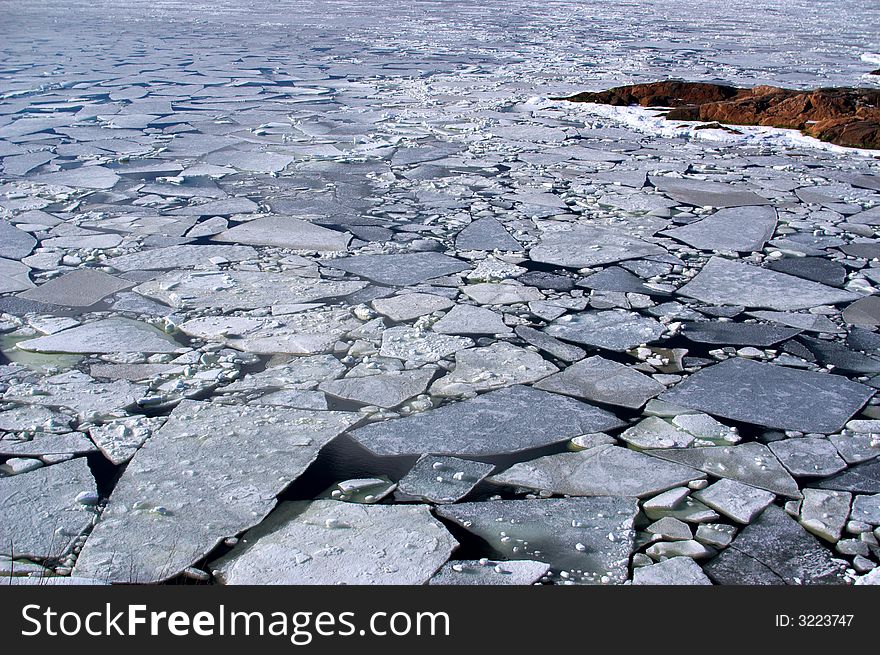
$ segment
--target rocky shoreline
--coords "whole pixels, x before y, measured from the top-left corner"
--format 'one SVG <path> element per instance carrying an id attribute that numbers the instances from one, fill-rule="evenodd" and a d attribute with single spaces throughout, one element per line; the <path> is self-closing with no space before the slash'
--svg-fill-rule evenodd
<path id="1" fill-rule="evenodd" d="M 805 91 L 763 85 L 750 88 L 743 88 L 719 84 L 677 81 L 673 80 L 617 87 L 601 92 L 584 92 L 562 99 L 578 102 L 625 106 L 637 104 L 641 106 L 671 108 L 665 117 L 670 120 L 713 122 L 730 125 L 756 125 L 800 130 L 806 135 L 841 146 L 880 150 L 880 89 L 860 88 L 827 88 Z"/>

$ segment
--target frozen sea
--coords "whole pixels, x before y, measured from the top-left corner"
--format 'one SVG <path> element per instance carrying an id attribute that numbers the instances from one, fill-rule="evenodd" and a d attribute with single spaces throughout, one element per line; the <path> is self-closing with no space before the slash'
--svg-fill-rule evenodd
<path id="1" fill-rule="evenodd" d="M 0 497 L 14 499 L 0 508 L 0 576 L 27 581 L 366 584 L 849 584 L 876 581 L 880 556 L 880 333 L 880 160 L 877 153 L 827 145 L 791 131 L 756 127 L 730 131 L 662 120 L 657 111 L 569 103 L 554 97 L 663 78 L 799 88 L 880 84 L 880 5 L 856 0 L 778 2 L 686 1 L 399 2 L 32 2 L 0 0 Z"/>

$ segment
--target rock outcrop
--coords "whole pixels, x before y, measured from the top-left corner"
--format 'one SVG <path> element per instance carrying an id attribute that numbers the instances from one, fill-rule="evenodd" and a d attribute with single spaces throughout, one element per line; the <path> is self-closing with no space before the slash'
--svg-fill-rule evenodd
<path id="1" fill-rule="evenodd" d="M 578 94 L 564 99 L 576 102 L 585 102 L 623 106 L 636 104 L 646 107 L 669 107 L 666 118 L 673 120 L 715 122 L 725 124 L 758 125 L 801 130 L 804 134 L 842 146 L 875 149 L 880 149 L 880 89 L 856 88 L 826 88 L 806 91 L 759 85 L 750 89 L 718 84 L 676 81 L 675 80 L 618 87 L 602 92 Z"/>

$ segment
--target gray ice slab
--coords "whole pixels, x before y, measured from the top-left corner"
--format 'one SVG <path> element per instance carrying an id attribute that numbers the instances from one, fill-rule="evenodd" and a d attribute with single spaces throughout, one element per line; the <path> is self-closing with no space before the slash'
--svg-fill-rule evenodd
<path id="1" fill-rule="evenodd" d="M 459 250 L 479 250 L 520 251 L 524 248 L 517 240 L 513 238 L 504 226 L 498 221 L 491 217 L 484 217 L 474 221 L 458 233 L 455 240 L 455 247 Z"/>
<path id="2" fill-rule="evenodd" d="M 876 432 L 870 433 L 853 432 L 846 429 L 842 434 L 830 435 L 829 439 L 835 447 L 842 458 L 849 464 L 865 462 L 880 456 L 880 433 Z"/>
<path id="3" fill-rule="evenodd" d="M 408 321 L 433 312 L 449 309 L 455 305 L 453 301 L 442 296 L 425 293 L 409 293 L 386 298 L 382 298 L 372 301 L 371 306 L 378 312 L 397 322 Z"/>
<path id="4" fill-rule="evenodd" d="M 542 580 L 550 571 L 550 566 L 546 563 L 529 560 L 518 560 L 498 561 L 482 559 L 484 560 L 472 560 L 450 561 L 427 583 L 431 585 L 533 585 Z"/>
<path id="5" fill-rule="evenodd" d="M 578 286 L 604 291 L 617 291 L 627 293 L 636 293 L 648 295 L 655 295 L 668 296 L 668 293 L 650 288 L 643 283 L 641 279 L 621 267 L 612 266 L 590 276 L 578 282 Z"/>
<path id="6" fill-rule="evenodd" d="M 109 318 L 71 328 L 54 334 L 19 342 L 16 347 L 33 352 L 102 353 L 130 352 L 135 353 L 172 353 L 181 349 L 181 345 L 157 328 L 148 324 L 123 318 Z"/>
<path id="7" fill-rule="evenodd" d="M 683 324 L 681 334 L 689 340 L 698 343 L 732 345 L 749 345 L 759 347 L 768 347 L 789 339 L 799 334 L 801 330 L 793 328 L 786 328 L 756 323 L 742 323 L 710 321 L 708 322 L 692 322 Z"/>
<path id="8" fill-rule="evenodd" d="M 840 540 L 845 525 L 850 514 L 850 509 L 852 498 L 851 494 L 847 492 L 806 488 L 802 490 L 804 496 L 800 509 L 799 522 L 805 529 L 828 542 L 835 543 Z"/>
<path id="9" fill-rule="evenodd" d="M 440 334 L 465 335 L 479 335 L 483 334 L 490 335 L 510 333 L 510 327 L 505 324 L 501 315 L 491 309 L 465 304 L 456 304 L 452 309 L 433 325 L 431 329 Z"/>
<path id="10" fill-rule="evenodd" d="M 705 565 L 703 569 L 716 584 L 729 585 L 747 585 L 752 586 L 785 585 L 785 581 L 762 562 L 733 548 L 727 548 Z"/>
<path id="11" fill-rule="evenodd" d="M 843 584 L 846 564 L 833 558 L 831 552 L 779 507 L 771 505 L 760 515 L 756 521 L 742 530 L 729 548 L 756 560 L 790 585 Z"/>
<path id="12" fill-rule="evenodd" d="M 777 217 L 775 208 L 763 206 L 747 206 L 719 210 L 705 219 L 666 231 L 662 233 L 701 250 L 715 250 L 747 252 L 760 251 L 772 236 L 776 228 Z"/>
<path id="13" fill-rule="evenodd" d="M 847 271 L 840 263 L 817 257 L 790 257 L 768 262 L 767 267 L 772 270 L 831 286 L 840 287 L 845 283 Z"/>
<path id="14" fill-rule="evenodd" d="M 72 455 L 85 454 L 96 450 L 95 445 L 79 432 L 72 432 L 64 434 L 58 434 L 37 432 L 28 434 L 26 439 L 0 439 L 0 455 L 10 457 L 40 457 L 48 455 Z"/>
<path id="15" fill-rule="evenodd" d="M 529 256 L 533 261 L 573 268 L 589 267 L 648 256 L 666 254 L 665 249 L 637 238 L 606 228 L 583 225 L 574 225 L 567 228 L 544 232 L 538 245 L 530 249 Z"/>
<path id="16" fill-rule="evenodd" d="M 812 437 L 804 437 L 775 441 L 769 444 L 769 448 L 790 473 L 795 476 L 812 476 L 823 477 L 832 475 L 846 469 L 846 462 L 840 458 L 835 447 L 828 439 Z"/>
<path id="17" fill-rule="evenodd" d="M 658 340 L 666 328 L 656 320 L 642 316 L 636 313 L 618 309 L 603 311 L 586 311 L 578 314 L 561 316 L 543 330 L 551 336 L 580 344 L 622 352 L 637 346 Z"/>
<path id="18" fill-rule="evenodd" d="M 7 293 L 26 290 L 35 287 L 29 276 L 31 269 L 26 265 L 14 260 L 0 258 L 0 293 Z"/>
<path id="19" fill-rule="evenodd" d="M 748 524 L 776 498 L 774 494 L 731 479 L 721 479 L 704 489 L 694 492 L 693 497 L 725 516 L 739 523 Z"/>
<path id="20" fill-rule="evenodd" d="M 94 269 L 79 269 L 50 280 L 37 287 L 21 293 L 19 297 L 38 302 L 57 305 L 75 307 L 88 307 L 117 292 L 135 286 L 130 282 Z"/>
<path id="21" fill-rule="evenodd" d="M 256 212 L 259 208 L 257 204 L 248 198 L 238 197 L 225 198 L 227 199 L 211 201 L 204 203 L 189 206 L 174 210 L 170 214 L 177 216 L 229 216 L 235 214 L 243 214 Z"/>
<path id="22" fill-rule="evenodd" d="M 880 325 L 880 299 L 874 296 L 867 296 L 847 306 L 842 312 L 842 317 L 848 324 L 867 326 L 875 326 Z"/>
<path id="23" fill-rule="evenodd" d="M 468 284 L 462 288 L 462 292 L 480 305 L 502 305 L 529 302 L 544 299 L 544 294 L 537 288 L 513 282 L 493 283 Z"/>
<path id="24" fill-rule="evenodd" d="M 14 260 L 20 260 L 30 254 L 33 250 L 37 242 L 35 238 L 29 233 L 15 227 L 5 220 L 0 220 L 0 258 L 4 258 Z"/>
<path id="25" fill-rule="evenodd" d="M 880 493 L 880 459 L 875 459 L 852 466 L 847 470 L 813 484 L 816 488 L 828 489 L 870 494 Z"/>
<path id="26" fill-rule="evenodd" d="M 426 332 L 416 328 L 401 326 L 387 329 L 382 334 L 382 342 L 379 354 L 384 357 L 391 357 L 408 361 L 427 363 L 436 362 L 457 351 L 473 346 L 474 342 L 470 338 L 457 336 L 450 336 Z"/>
<path id="27" fill-rule="evenodd" d="M 795 481 L 766 446 L 756 442 L 749 442 L 734 446 L 713 446 L 709 447 L 656 449 L 645 451 L 648 455 L 692 467 L 717 477 L 745 483 L 790 498 L 800 498 L 801 494 Z"/>
<path id="28" fill-rule="evenodd" d="M 215 153 L 206 158 L 207 163 L 233 167 L 245 171 L 256 173 L 277 173 L 281 171 L 294 161 L 294 157 L 270 152 L 246 152 L 224 151 Z"/>
<path id="29" fill-rule="evenodd" d="M 431 386 L 431 393 L 438 396 L 456 396 L 495 389 L 516 384 L 525 384 L 535 382 L 558 371 L 557 367 L 546 360 L 539 354 L 505 342 L 496 342 L 488 346 L 461 350 L 455 354 L 455 368 Z"/>
<path id="30" fill-rule="evenodd" d="M 639 449 L 658 448 L 684 448 L 690 445 L 696 438 L 693 434 L 677 427 L 657 416 L 648 416 L 635 425 L 629 428 L 621 434 L 620 438 L 635 448 Z"/>
<path id="31" fill-rule="evenodd" d="M 660 396 L 661 400 L 729 419 L 773 428 L 830 434 L 839 430 L 874 394 L 873 389 L 837 375 L 792 369 L 740 358 L 732 358 L 718 364 L 702 369 Z"/>
<path id="32" fill-rule="evenodd" d="M 317 388 L 318 384 L 324 381 L 337 379 L 346 371 L 346 367 L 338 359 L 328 354 L 294 357 L 287 363 L 267 368 L 260 372 L 246 374 L 231 384 L 219 389 L 220 393 L 234 393 L 238 392 L 255 393 L 264 393 L 283 389 L 292 390 L 308 390 Z"/>
<path id="33" fill-rule="evenodd" d="M 689 557 L 678 556 L 647 566 L 634 568 L 633 585 L 676 585 L 683 586 L 712 585 L 711 581 L 696 562 Z"/>
<path id="34" fill-rule="evenodd" d="M 760 308 L 783 311 L 806 309 L 825 304 L 835 304 L 857 300 L 860 295 L 775 271 L 713 256 L 692 280 L 678 290 L 678 294 L 715 305 L 739 305 L 751 308 Z"/>
<path id="35" fill-rule="evenodd" d="M 101 166 L 81 166 L 77 168 L 38 176 L 34 180 L 45 184 L 99 190 L 105 190 L 113 188 L 120 179 L 113 171 Z"/>
<path id="36" fill-rule="evenodd" d="M 880 494 L 872 495 L 858 495 L 854 498 L 852 506 L 852 511 L 850 516 L 851 520 L 867 523 L 873 526 L 880 526 Z"/>
<path id="37" fill-rule="evenodd" d="M 387 408 L 395 407 L 410 398 L 424 392 L 435 373 L 433 367 L 404 371 L 391 371 L 370 375 L 323 381 L 318 388 L 331 396 L 364 404 Z"/>
<path id="38" fill-rule="evenodd" d="M 338 340 L 361 324 L 346 308 L 323 307 L 297 312 L 280 318 L 255 318 L 232 316 L 213 316 L 198 318 L 182 323 L 179 328 L 186 334 L 213 341 L 219 341 L 232 348 L 246 352 L 261 354 L 283 353 L 288 354 L 313 354 L 331 351 Z"/>
<path id="39" fill-rule="evenodd" d="M 580 584 L 621 584 L 629 578 L 629 563 L 634 544 L 633 522 L 638 510 L 636 499 L 616 497 L 525 500 L 504 500 L 447 505 L 437 508 L 438 514 L 488 542 L 493 549 L 506 558 L 527 558 L 548 562 L 559 578 Z"/>
<path id="40" fill-rule="evenodd" d="M 594 356 L 571 365 L 559 372 L 538 382 L 535 386 L 540 389 L 572 396 L 591 401 L 637 409 L 664 390 L 664 386 L 651 378 L 625 365 L 598 356 Z"/>
<path id="41" fill-rule="evenodd" d="M 650 176 L 651 183 L 666 195 L 679 203 L 701 207 L 716 207 L 725 208 L 772 204 L 769 200 L 753 192 L 726 183 L 685 178 L 678 178 L 655 176 Z"/>
<path id="42" fill-rule="evenodd" d="M 3 400 L 40 405 L 67 408 L 77 413 L 81 420 L 92 420 L 120 412 L 134 406 L 137 400 L 143 396 L 147 387 L 120 380 L 109 383 L 99 382 L 76 369 L 44 378 L 35 383 L 27 382 L 10 384 L 3 396 Z"/>
<path id="43" fill-rule="evenodd" d="M 84 493 L 93 499 L 97 494 L 95 483 L 85 458 L 80 457 L 25 473 L 0 479 L 0 497 L 3 501 L 0 505 L 0 554 L 36 558 L 58 558 L 68 552 L 74 539 L 86 531 L 94 519 L 95 513 L 89 505 L 78 502 Z"/>
<path id="44" fill-rule="evenodd" d="M 516 464 L 501 473 L 491 476 L 490 481 L 498 484 L 572 496 L 612 496 L 647 497 L 706 477 L 704 473 L 688 466 L 667 462 L 660 463 L 655 459 L 633 450 L 611 445 L 604 444 L 581 451 L 551 455 Z"/>
<path id="45" fill-rule="evenodd" d="M 165 417 L 132 416 L 113 420 L 89 427 L 89 434 L 93 442 L 101 451 L 107 459 L 115 465 L 120 465 L 130 460 L 138 450 L 155 431 L 165 423 Z"/>
<path id="46" fill-rule="evenodd" d="M 365 287 L 367 283 L 354 281 L 333 281 L 287 273 L 255 271 L 217 271 L 203 272 L 173 271 L 138 286 L 134 290 L 138 293 L 178 308 L 215 308 L 224 310 L 241 309 L 261 309 L 276 304 L 306 303 L 317 300 L 347 295 Z"/>
<path id="47" fill-rule="evenodd" d="M 211 260 L 227 262 L 234 262 L 257 259 L 257 251 L 249 246 L 199 245 L 174 245 L 166 247 L 146 250 L 108 259 L 104 264 L 121 271 L 135 271 L 206 267 L 212 266 Z"/>
<path id="48" fill-rule="evenodd" d="M 75 422 L 75 414 L 57 409 L 38 405 L 24 405 L 6 406 L 0 413 L 0 432 L 36 432 L 60 434 L 70 432 Z"/>
<path id="49" fill-rule="evenodd" d="M 259 523 L 276 504 L 275 497 L 306 470 L 323 446 L 353 424 L 359 417 L 350 413 L 295 410 L 263 406 L 222 406 L 206 402 L 183 401 L 131 460 L 114 489 L 107 506 L 76 562 L 74 574 L 117 582 L 155 582 L 171 578 L 207 554 L 223 540 Z"/>
<path id="50" fill-rule="evenodd" d="M 457 502 L 469 494 L 493 469 L 493 465 L 454 457 L 429 455 L 423 455 L 400 481 L 398 487 L 398 493 L 405 497 L 415 498 L 434 504 L 443 504 Z"/>
<path id="51" fill-rule="evenodd" d="M 773 322 L 800 330 L 810 332 L 838 333 L 844 330 L 826 317 L 818 315 L 805 313 L 764 311 L 758 311 L 748 312 L 748 315 L 760 319 Z"/>
<path id="52" fill-rule="evenodd" d="M 363 255 L 327 260 L 326 265 L 390 286 L 407 286 L 424 282 L 430 279 L 447 275 L 469 269 L 470 265 L 460 260 L 435 252 L 425 252 L 423 253 L 412 253 L 381 255 Z"/>
<path id="53" fill-rule="evenodd" d="M 558 340 L 543 332 L 527 326 L 521 325 L 515 328 L 516 335 L 528 343 L 547 353 L 553 357 L 566 362 L 574 362 L 583 358 L 586 354 L 584 350 L 576 346 L 571 345 Z"/>
<path id="54" fill-rule="evenodd" d="M 426 505 L 368 505 L 324 500 L 285 502 L 260 525 L 244 535 L 232 551 L 209 565 L 224 584 L 375 585 L 424 585 L 446 561 L 458 544 L 441 523 L 433 518 Z"/>
<path id="55" fill-rule="evenodd" d="M 351 434 L 362 445 L 379 455 L 404 455 L 427 454 L 487 457 L 510 454 L 566 441 L 576 436 L 620 427 L 624 423 L 610 413 L 572 399 L 524 386 L 512 386 L 404 418 L 389 420 L 356 429 Z"/>
<path id="56" fill-rule="evenodd" d="M 270 216 L 239 224 L 213 237 L 212 241 L 227 242 L 241 244 L 269 246 L 312 251 L 346 251 L 351 238 L 350 234 L 328 229 L 297 218 L 278 216 Z"/>

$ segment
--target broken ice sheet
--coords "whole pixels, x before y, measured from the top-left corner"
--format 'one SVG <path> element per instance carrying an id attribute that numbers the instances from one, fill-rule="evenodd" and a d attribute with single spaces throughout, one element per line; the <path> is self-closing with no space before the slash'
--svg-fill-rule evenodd
<path id="1" fill-rule="evenodd" d="M 803 437 L 776 441 L 769 444 L 770 449 L 788 471 L 794 476 L 805 476 L 826 477 L 846 469 L 846 462 L 840 458 L 833 444 L 827 439 L 815 437 Z"/>
<path id="2" fill-rule="evenodd" d="M 693 497 L 708 506 L 738 523 L 747 524 L 776 498 L 774 494 L 731 479 L 722 479 L 707 487 L 694 493 Z"/>
<path id="3" fill-rule="evenodd" d="M 689 178 L 679 178 L 660 176 L 650 176 L 650 181 L 654 186 L 678 203 L 692 205 L 699 207 L 714 207 L 727 208 L 770 204 L 769 200 L 749 190 L 726 183 L 707 180 L 700 180 Z"/>
<path id="4" fill-rule="evenodd" d="M 453 397 L 472 394 L 515 384 L 524 384 L 534 382 L 558 371 L 557 367 L 547 361 L 540 354 L 503 342 L 497 342 L 487 347 L 466 349 L 455 353 L 455 368 L 431 385 L 431 393 L 437 396 Z"/>
<path id="5" fill-rule="evenodd" d="M 445 310 L 454 306 L 454 302 L 445 297 L 426 293 L 405 293 L 405 294 L 373 300 L 371 304 L 376 311 L 397 322 L 411 320 L 436 311 Z"/>
<path id="6" fill-rule="evenodd" d="M 764 268 L 733 261 L 716 256 L 711 258 L 694 278 L 678 290 L 678 294 L 715 305 L 739 305 L 749 308 L 759 308 L 782 311 L 806 309 L 825 304 L 831 305 L 859 299 L 857 294 Z"/>
<path id="7" fill-rule="evenodd" d="M 20 291 L 31 289 L 34 285 L 29 276 L 31 269 L 26 265 L 14 260 L 0 258 L 0 293 L 6 293 Z"/>
<path id="8" fill-rule="evenodd" d="M 660 246 L 605 228 L 576 224 L 569 227 L 545 231 L 538 245 L 530 249 L 529 256 L 533 261 L 572 268 L 583 268 L 666 253 Z"/>
<path id="9" fill-rule="evenodd" d="M 354 439 L 378 455 L 408 455 L 429 453 L 487 458 L 563 442 L 578 435 L 611 429 L 624 425 L 614 415 L 576 400 L 527 387 L 517 385 L 480 395 L 474 398 L 442 406 L 425 413 L 384 421 L 356 429 L 351 432 Z"/>
<path id="10" fill-rule="evenodd" d="M 485 559 L 471 560 L 451 561 L 444 565 L 429 581 L 428 585 L 529 585 L 536 584 L 544 579 L 550 571 L 550 567 L 547 563 L 528 560 L 516 560 L 496 561 Z"/>
<path id="11" fill-rule="evenodd" d="M 63 306 L 76 307 L 87 307 L 93 305 L 108 296 L 122 290 L 131 288 L 135 284 L 94 269 L 79 269 L 55 278 L 37 287 L 21 293 L 19 297 L 38 302 Z"/>
<path id="12" fill-rule="evenodd" d="M 135 454 L 113 491 L 108 505 L 86 543 L 76 563 L 74 574 L 117 582 L 157 582 L 173 577 L 205 555 L 223 540 L 259 523 L 275 505 L 275 497 L 306 470 L 323 446 L 358 420 L 357 414 L 287 409 L 255 405 L 230 406 L 183 400 L 168 419 Z"/>
<path id="13" fill-rule="evenodd" d="M 382 343 L 379 354 L 384 357 L 391 357 L 409 361 L 425 363 L 436 362 L 450 354 L 475 345 L 472 340 L 465 337 L 441 335 L 423 331 L 417 328 L 401 326 L 387 329 L 382 334 Z"/>
<path id="14" fill-rule="evenodd" d="M 349 281 L 328 281 L 294 274 L 252 271 L 200 272 L 174 271 L 135 287 L 136 292 L 178 308 L 218 308 L 226 311 L 236 309 L 258 309 L 281 303 L 304 303 L 316 300 L 348 295 L 366 286 L 365 282 Z"/>
<path id="15" fill-rule="evenodd" d="M 528 286 L 513 282 L 507 282 L 495 283 L 487 282 L 462 286 L 462 292 L 477 303 L 481 305 L 500 305 L 534 301 L 544 299 L 544 294 L 535 287 Z"/>
<path id="16" fill-rule="evenodd" d="M 52 334 L 17 343 L 17 348 L 35 352 L 90 353 L 172 353 L 182 350 L 182 346 L 157 328 L 149 324 L 122 318 L 108 318 L 91 323 L 87 323 Z"/>
<path id="17" fill-rule="evenodd" d="M 648 400 L 663 391 L 665 387 L 651 378 L 625 365 L 598 356 L 594 356 L 576 363 L 536 383 L 536 388 L 572 396 L 592 401 L 635 409 L 642 407 Z"/>
<path id="18" fill-rule="evenodd" d="M 633 522 L 638 510 L 637 500 L 630 498 L 610 497 L 530 500 L 502 500 L 439 506 L 436 513 L 483 539 L 505 559 L 532 559 L 550 563 L 556 580 L 585 584 L 621 584 L 629 578 L 629 561 L 633 546 Z"/>
<path id="19" fill-rule="evenodd" d="M 89 435 L 94 443 L 109 461 L 115 465 L 120 465 L 128 461 L 152 434 L 157 429 L 167 420 L 163 417 L 132 416 L 134 417 L 123 418 L 88 427 Z"/>
<path id="20" fill-rule="evenodd" d="M 180 325 L 180 330 L 189 335 L 212 341 L 219 341 L 233 349 L 258 354 L 284 353 L 289 354 L 316 354 L 330 351 L 338 340 L 349 331 L 359 326 L 360 322 L 352 316 L 349 310 L 329 307 L 304 311 L 279 318 L 256 318 L 227 316 L 195 318 Z"/>
<path id="21" fill-rule="evenodd" d="M 690 467 L 673 463 L 659 463 L 655 460 L 636 451 L 611 445 L 601 445 L 581 451 L 551 455 L 516 464 L 504 471 L 489 478 L 489 482 L 562 495 L 581 496 L 618 496 L 645 497 L 706 477 L 704 473 Z"/>
<path id="22" fill-rule="evenodd" d="M 5 220 L 0 220 L 0 258 L 15 260 L 20 260 L 28 256 L 33 250 L 37 241 L 31 234 L 15 227 Z"/>
<path id="23" fill-rule="evenodd" d="M 249 260 L 258 258 L 256 250 L 249 246 L 205 245 L 174 245 L 165 247 L 149 249 L 108 259 L 105 264 L 117 270 L 127 272 L 132 271 L 210 267 L 212 260 L 227 262 L 233 262 Z"/>
<path id="24" fill-rule="evenodd" d="M 414 285 L 438 277 L 462 271 L 471 268 L 467 263 L 440 253 L 428 252 L 381 255 L 360 255 L 328 260 L 326 265 L 360 276 L 381 284 L 392 286 L 405 286 Z"/>
<path id="25" fill-rule="evenodd" d="M 691 557 L 678 556 L 647 566 L 634 568 L 633 585 L 711 585 L 712 583 L 699 566 Z"/>
<path id="26" fill-rule="evenodd" d="M 95 451 L 95 445 L 91 442 L 80 432 L 71 432 L 64 434 L 33 432 L 27 434 L 25 439 L 18 439 L 6 438 L 0 439 L 0 455 L 10 457 L 44 457 L 56 455 L 63 456 L 81 455 Z"/>
<path id="27" fill-rule="evenodd" d="M 441 334 L 462 335 L 484 335 L 506 334 L 510 332 L 510 327 L 505 324 L 501 315 L 494 311 L 483 307 L 465 304 L 456 304 L 452 309 L 431 326 L 433 331 Z"/>
<path id="28" fill-rule="evenodd" d="M 241 244 L 270 246 L 311 251 L 345 251 L 351 238 L 350 234 L 328 229 L 296 218 L 277 216 L 270 216 L 239 224 L 213 237 L 213 241 L 229 242 Z"/>
<path id="29" fill-rule="evenodd" d="M 458 543 L 440 522 L 433 518 L 426 505 L 366 505 L 328 500 L 285 502 L 257 527 L 246 533 L 229 553 L 209 564 L 215 575 L 224 584 L 358 584 L 379 585 L 400 584 L 413 585 L 426 583 L 446 561 Z"/>
<path id="30" fill-rule="evenodd" d="M 78 457 L 71 460 L 10 477 L 0 478 L 0 496 L 4 499 L 0 506 L 0 554 L 35 558 L 60 558 L 71 547 L 73 540 L 88 529 L 95 517 L 93 509 L 87 504 L 78 502 L 84 493 L 92 497 L 97 497 L 95 482 L 84 457 Z"/>
<path id="31" fill-rule="evenodd" d="M 430 455 L 423 455 L 400 481 L 398 485 L 398 497 L 402 499 L 412 498 L 435 504 L 456 503 L 466 496 L 494 469 L 493 465 L 454 457 Z"/>
<path id="32" fill-rule="evenodd" d="M 380 372 L 374 375 L 367 375 L 324 381 L 318 387 L 322 392 L 341 399 L 386 408 L 392 408 L 415 396 L 424 392 L 428 384 L 435 374 L 435 369 L 427 367 L 413 370 Z"/>
<path id="33" fill-rule="evenodd" d="M 622 352 L 637 346 L 659 340 L 666 328 L 657 321 L 632 312 L 617 309 L 604 311 L 587 311 L 572 315 L 564 315 L 550 324 L 543 330 L 551 336 L 576 343 L 614 351 Z"/>
<path id="34" fill-rule="evenodd" d="M 455 240 L 455 246 L 458 250 L 519 251 L 523 249 L 522 245 L 512 237 L 505 227 L 493 217 L 485 217 L 475 220 L 458 233 Z"/>
<path id="35" fill-rule="evenodd" d="M 872 389 L 837 375 L 804 371 L 738 358 L 733 358 L 701 370 L 658 397 L 662 400 L 729 419 L 774 428 L 829 434 L 837 431 L 875 394 Z"/>
<path id="36" fill-rule="evenodd" d="M 717 477 L 729 479 L 751 485 L 777 494 L 796 499 L 801 497 L 797 484 L 768 448 L 764 445 L 756 442 L 750 442 L 735 446 L 716 446 L 693 448 L 654 449 L 645 451 L 649 455 L 695 468 Z"/>
<path id="37" fill-rule="evenodd" d="M 750 582 L 746 578 L 748 571 L 736 566 L 725 566 L 726 560 L 742 555 L 757 562 L 787 584 L 803 585 L 824 584 L 842 584 L 845 568 L 845 563 L 832 557 L 831 552 L 822 546 L 818 540 L 778 507 L 770 505 L 753 523 L 745 527 L 727 549 L 708 564 L 707 573 L 721 584 L 741 584 Z"/>
<path id="38" fill-rule="evenodd" d="M 346 367 L 331 354 L 292 357 L 288 363 L 268 367 L 262 371 L 251 373 L 220 389 L 219 393 L 252 393 L 259 394 L 283 389 L 292 390 L 306 390 L 315 389 L 321 382 L 338 378 L 346 371 Z"/>
<path id="39" fill-rule="evenodd" d="M 771 207 L 761 206 L 750 206 L 731 209 L 722 209 L 699 221 L 665 231 L 662 235 L 669 236 L 701 250 L 752 252 L 761 250 L 774 233 L 777 219 L 776 210 Z"/>
<path id="40" fill-rule="evenodd" d="M 137 400 L 143 397 L 147 387 L 120 380 L 110 383 L 99 382 L 82 372 L 74 370 L 45 377 L 37 382 L 10 383 L 3 396 L 3 400 L 39 405 L 67 408 L 76 412 L 81 419 L 103 417 L 118 413 L 135 406 Z"/>

